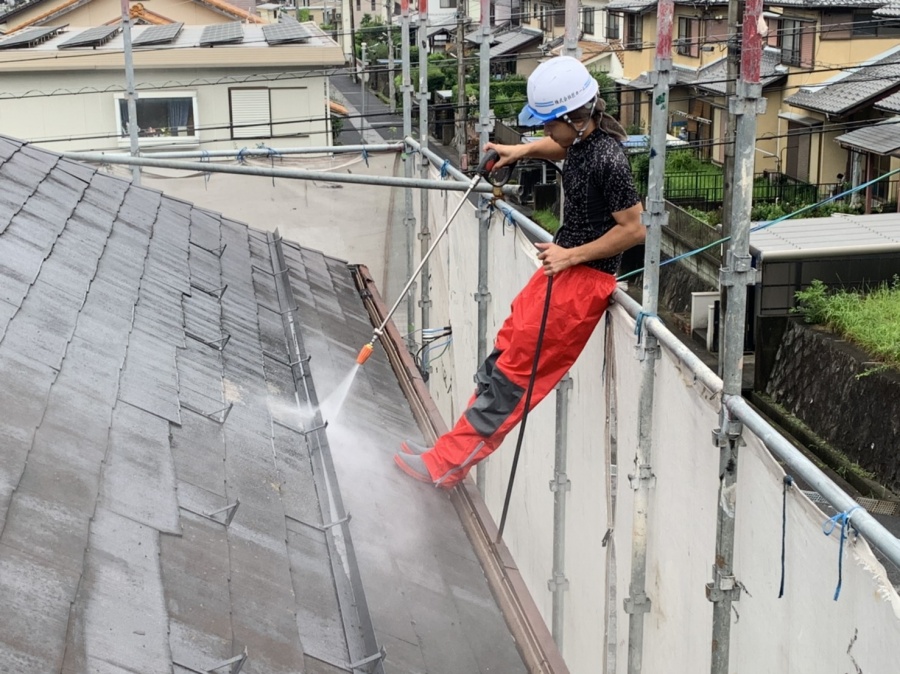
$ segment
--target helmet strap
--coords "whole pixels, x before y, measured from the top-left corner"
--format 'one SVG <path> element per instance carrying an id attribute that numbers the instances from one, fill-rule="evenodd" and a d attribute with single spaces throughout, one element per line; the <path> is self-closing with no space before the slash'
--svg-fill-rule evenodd
<path id="1" fill-rule="evenodd" d="M 576 137 L 572 144 L 578 144 L 583 138 L 583 136 L 591 121 L 596 105 L 596 98 L 594 98 L 589 106 L 591 106 L 590 113 L 584 123 L 579 127 L 570 119 L 568 112 L 560 117 L 569 124 L 577 133 Z"/>

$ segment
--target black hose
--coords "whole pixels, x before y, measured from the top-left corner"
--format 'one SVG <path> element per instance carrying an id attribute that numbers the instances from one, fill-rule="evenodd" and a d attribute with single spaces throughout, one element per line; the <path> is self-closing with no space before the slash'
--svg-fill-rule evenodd
<path id="1" fill-rule="evenodd" d="M 499 543 L 502 537 L 508 512 L 509 505 L 525 430 L 526 422 L 528 417 L 534 384 L 536 378 L 542 346 L 550 305 L 553 276 L 549 276 L 548 280 L 543 312 L 536 345 L 534 359 L 525 399 L 525 405 L 520 425 L 520 429 L 510 474 L 497 536 L 496 543 Z"/>

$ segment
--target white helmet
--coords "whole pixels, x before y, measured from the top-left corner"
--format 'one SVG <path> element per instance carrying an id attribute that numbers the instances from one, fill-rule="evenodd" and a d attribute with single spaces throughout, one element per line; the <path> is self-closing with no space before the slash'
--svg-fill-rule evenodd
<path id="1" fill-rule="evenodd" d="M 598 90 L 597 82 L 580 61 L 572 56 L 557 56 L 540 64 L 529 77 L 527 83 L 527 93 L 528 103 L 519 115 L 519 124 L 525 126 L 539 125 L 558 118 L 579 108 L 591 104 L 596 97 Z"/>

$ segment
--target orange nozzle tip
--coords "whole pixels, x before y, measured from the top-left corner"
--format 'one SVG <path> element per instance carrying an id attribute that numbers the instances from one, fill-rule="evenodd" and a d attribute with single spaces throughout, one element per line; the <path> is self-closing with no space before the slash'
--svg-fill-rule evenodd
<path id="1" fill-rule="evenodd" d="M 362 365 L 367 361 L 374 351 L 374 347 L 373 343 L 368 343 L 362 347 L 358 355 L 356 360 L 357 364 Z"/>

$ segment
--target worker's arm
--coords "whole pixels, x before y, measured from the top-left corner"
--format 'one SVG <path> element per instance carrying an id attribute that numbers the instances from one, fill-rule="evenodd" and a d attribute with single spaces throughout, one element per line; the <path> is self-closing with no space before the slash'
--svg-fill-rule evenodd
<path id="1" fill-rule="evenodd" d="M 485 144 L 485 150 L 494 149 L 501 157 L 494 168 L 500 168 L 504 166 L 523 159 L 546 159 L 554 161 L 560 161 L 566 158 L 566 151 L 549 136 L 545 136 L 534 142 L 514 145 L 508 145 L 489 143 Z"/>
<path id="2" fill-rule="evenodd" d="M 592 242 L 573 248 L 565 248 L 552 243 L 535 243 L 542 252 L 537 257 L 542 261 L 546 275 L 551 276 L 572 266 L 600 259 L 613 257 L 643 242 L 646 237 L 646 229 L 641 220 L 642 206 L 639 201 L 635 206 L 611 214 L 617 223 L 605 234 Z"/>

